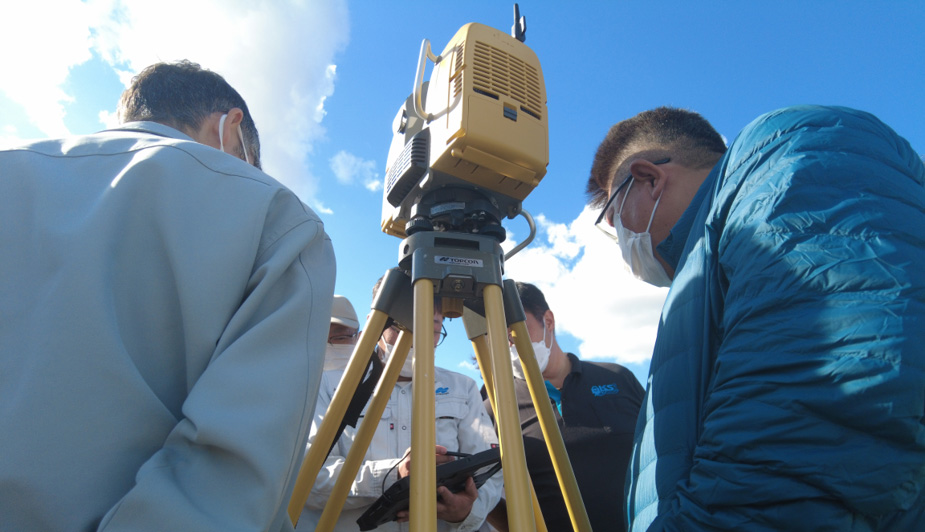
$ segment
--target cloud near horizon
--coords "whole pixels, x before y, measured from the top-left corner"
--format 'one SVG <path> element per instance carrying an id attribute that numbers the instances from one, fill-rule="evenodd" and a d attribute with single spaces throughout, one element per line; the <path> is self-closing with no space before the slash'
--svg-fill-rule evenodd
<path id="1" fill-rule="evenodd" d="M 47 136 L 64 136 L 69 133 L 63 121 L 65 104 L 74 99 L 64 88 L 70 69 L 91 59 L 92 40 L 90 18 L 92 14 L 87 5 L 81 2 L 60 0 L 55 2 L 14 2 L 4 7 L 4 15 L 0 20 L 0 49 L 5 50 L 0 56 L 0 69 L 4 74 L 0 89 L 9 99 L 23 106 L 32 123 Z M 4 136 L 13 136 L 18 132 L 4 127 Z M 24 21 L 40 21 L 42 24 L 25 24 Z"/>
<path id="2" fill-rule="evenodd" d="M 538 237 L 530 245 L 505 263 L 506 278 L 533 284 L 542 290 L 556 319 L 557 334 L 567 333 L 578 341 L 578 351 L 583 358 L 613 360 L 622 363 L 638 363 L 647 361 L 651 357 L 662 307 L 668 289 L 654 287 L 638 280 L 626 270 L 618 246 L 593 227 L 598 211 L 585 207 L 578 217 L 569 224 L 551 222 L 542 215 L 536 217 Z M 515 242 L 505 242 L 505 253 L 514 246 Z"/>
<path id="3" fill-rule="evenodd" d="M 304 2 L 294 0 L 275 2 L 249 2 L 242 0 L 128 2 L 121 0 L 55 0 L 51 2 L 20 2 L 9 5 L 0 26 L 0 47 L 18 52 L 0 55 L 0 70 L 9 74 L 0 83 L 0 92 L 21 106 L 33 124 L 47 136 L 64 136 L 70 134 L 64 122 L 65 106 L 73 97 L 67 91 L 70 70 L 96 57 L 110 66 L 126 86 L 137 72 L 155 62 L 188 59 L 220 74 L 244 96 L 260 130 L 265 170 L 292 189 L 306 203 L 317 204 L 317 182 L 308 159 L 315 142 L 323 138 L 324 101 L 333 94 L 336 75 L 335 58 L 349 41 L 349 22 L 346 1 Z M 101 122 L 111 121 L 116 104 L 113 100 L 111 109 L 100 109 Z M 43 24 L 22 24 L 24 20 L 41 20 Z M 11 137 L 17 132 L 4 129 L 4 136 Z"/>

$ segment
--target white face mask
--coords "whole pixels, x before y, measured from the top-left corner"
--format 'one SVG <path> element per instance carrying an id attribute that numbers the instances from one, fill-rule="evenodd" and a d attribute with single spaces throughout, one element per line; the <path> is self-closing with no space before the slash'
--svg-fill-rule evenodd
<path id="1" fill-rule="evenodd" d="M 354 350 L 355 346 L 351 344 L 326 344 L 325 356 L 323 370 L 324 371 L 345 369 Z"/>
<path id="2" fill-rule="evenodd" d="M 671 283 L 671 279 L 660 262 L 655 258 L 652 247 L 651 236 L 649 232 L 661 197 L 656 200 L 648 225 L 644 233 L 636 233 L 625 228 L 622 224 L 621 215 L 625 201 L 633 184 L 631 181 L 623 198 L 618 212 L 614 213 L 613 222 L 622 256 L 630 271 L 639 279 L 658 287 L 668 287 Z"/>
<path id="3" fill-rule="evenodd" d="M 541 373 L 545 370 L 548 364 L 551 348 L 551 339 L 549 347 L 546 344 L 546 332 L 545 321 L 542 321 L 543 325 L 543 340 L 536 342 L 531 342 L 535 356 L 537 362 Z M 512 365 L 515 376 L 525 380 L 525 374 L 521 365 L 519 354 L 515 346 L 511 345 L 510 350 Z"/>
<path id="4" fill-rule="evenodd" d="M 414 347 L 411 347 L 404 362 L 399 374 L 401 377 L 412 378 L 413 374 Z M 394 345 L 385 342 L 386 348 L 386 353 L 383 362 L 387 362 L 394 349 Z"/>
<path id="5" fill-rule="evenodd" d="M 238 131 L 242 149 L 244 153 L 245 161 L 250 164 L 249 156 L 248 155 L 246 145 L 244 141 L 243 133 L 240 124 L 238 127 Z M 220 119 L 219 130 L 220 150 L 224 152 L 223 139 L 223 126 L 228 114 L 223 114 Z"/>

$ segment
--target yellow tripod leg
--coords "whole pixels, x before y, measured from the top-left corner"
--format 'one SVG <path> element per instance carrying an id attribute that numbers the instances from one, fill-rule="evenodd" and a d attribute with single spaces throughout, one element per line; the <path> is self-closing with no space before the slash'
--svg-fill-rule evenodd
<path id="1" fill-rule="evenodd" d="M 527 470 L 516 399 L 513 387 L 513 371 L 507 355 L 509 351 L 501 286 L 491 284 L 484 287 L 483 293 L 490 351 L 492 379 L 495 389 L 495 416 L 498 423 L 502 454 L 503 473 L 508 513 L 509 530 L 517 532 L 536 531 L 536 526 L 529 496 L 529 476 Z"/>
<path id="2" fill-rule="evenodd" d="M 563 441 L 545 388 L 544 381 L 535 358 L 535 356 L 524 320 L 511 325 L 515 345 L 520 356 L 520 360 L 537 414 L 538 418 L 570 517 L 573 529 L 578 532 L 591 532 L 591 527 Z"/>
<path id="3" fill-rule="evenodd" d="M 433 281 L 426 279 L 419 279 L 414 284 L 413 332 L 415 351 L 412 386 L 412 439 L 410 463 L 410 532 L 433 532 L 436 528 L 435 411 L 434 338 L 434 290 Z"/>
<path id="4" fill-rule="evenodd" d="M 491 371 L 490 370 L 490 349 L 486 334 L 478 337 L 471 339 L 472 344 L 475 355 L 491 406 L 493 413 L 495 410 L 495 399 L 493 389 L 494 389 Z"/>
<path id="5" fill-rule="evenodd" d="M 402 330 L 393 351 L 387 362 L 383 373 L 377 385 L 365 417 L 358 429 L 354 441 L 342 467 L 335 484 L 316 527 L 316 532 L 327 532 L 334 529 L 350 490 L 374 435 L 408 353 L 411 343 L 411 335 Z"/>
<path id="6" fill-rule="evenodd" d="M 358 353 L 368 354 L 372 352 L 388 317 L 386 313 L 374 309 L 366 328 L 362 333 L 333 397 L 326 414 L 306 457 L 302 463 L 288 508 L 289 518 L 295 526 L 332 443 L 352 397 L 364 373 L 368 360 L 365 356 L 358 357 Z"/>
<path id="7" fill-rule="evenodd" d="M 493 412 L 497 412 L 494 393 L 492 376 L 490 370 L 489 347 L 486 334 L 473 339 L 472 340 L 473 347 L 490 402 L 491 406 Z M 547 532 L 547 528 L 543 516 L 535 491 L 530 480 L 529 484 L 531 493 L 534 517 L 537 532 Z M 528 482 L 529 480 L 529 471 L 528 473 Z"/>

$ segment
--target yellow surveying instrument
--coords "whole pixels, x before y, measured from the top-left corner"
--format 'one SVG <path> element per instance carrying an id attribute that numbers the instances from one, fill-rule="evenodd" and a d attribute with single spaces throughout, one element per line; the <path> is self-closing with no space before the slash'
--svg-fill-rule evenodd
<path id="1" fill-rule="evenodd" d="M 525 314 L 513 281 L 502 279 L 504 262 L 530 242 L 536 227 L 521 203 L 545 175 L 548 162 L 548 130 L 545 87 L 537 55 L 524 44 L 526 24 L 515 3 L 512 36 L 475 22 L 462 27 L 437 57 L 432 52 L 428 39 L 422 42 L 413 91 L 396 114 L 385 176 L 381 229 L 386 233 L 401 238 L 398 267 L 387 271 L 372 304 L 372 312 L 303 463 L 289 507 L 289 515 L 295 525 L 325 459 L 343 427 L 344 415 L 373 355 L 380 333 L 393 324 L 401 331 L 393 353 L 388 360 L 316 530 L 332 531 L 413 341 L 414 346 L 410 492 L 410 531 L 422 532 L 436 531 L 436 514 L 434 345 L 433 326 L 435 298 L 439 296 L 444 317 L 463 317 L 496 418 L 510 531 L 547 530 L 528 475 L 513 380 L 508 338 L 510 328 L 575 531 L 590 531 L 590 526 L 525 325 Z M 522 215 L 531 227 L 530 236 L 505 255 L 500 244 L 506 239 L 501 220 Z M 435 63 L 429 82 L 422 81 L 427 59 Z"/>

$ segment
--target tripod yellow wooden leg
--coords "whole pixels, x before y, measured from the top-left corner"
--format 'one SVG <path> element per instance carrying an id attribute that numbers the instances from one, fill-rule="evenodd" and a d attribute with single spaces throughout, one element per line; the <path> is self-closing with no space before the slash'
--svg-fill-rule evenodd
<path id="1" fill-rule="evenodd" d="M 491 405 L 492 411 L 496 412 L 494 389 L 490 368 L 490 352 L 486 334 L 472 339 L 472 344 L 485 386 Z M 530 489 L 535 523 L 537 532 L 548 532 L 542 512 L 535 491 L 530 481 Z"/>
<path id="2" fill-rule="evenodd" d="M 517 532 L 531 532 L 536 530 L 533 512 L 523 443 L 516 398 L 513 386 L 513 371 L 507 354 L 509 351 L 501 287 L 497 285 L 486 285 L 483 290 L 483 295 L 488 331 L 488 338 L 491 356 L 491 365 L 495 396 L 495 415 L 498 423 L 502 454 L 502 471 L 504 478 L 509 524 L 509 530 Z"/>
<path id="3" fill-rule="evenodd" d="M 389 399 L 409 350 L 411 343 L 411 334 L 402 331 L 384 369 L 384 373 L 380 378 L 364 419 L 360 424 L 350 450 L 342 466 L 336 482 L 316 527 L 315 532 L 327 532 L 334 529 L 353 483 L 356 478 Z"/>
<path id="4" fill-rule="evenodd" d="M 433 532 L 436 528 L 436 508 L 435 433 L 434 317 L 434 291 L 433 282 L 428 279 L 419 279 L 414 284 L 413 330 L 415 351 L 412 385 L 413 402 L 412 411 L 412 448 L 410 462 L 410 513 L 413 517 L 410 521 L 410 532 Z"/>
<path id="5" fill-rule="evenodd" d="M 591 532 L 591 527 L 563 441 L 552 408 L 524 321 L 519 321 L 511 325 L 515 345 L 520 356 L 520 360 L 537 414 L 538 418 L 570 517 L 573 530 L 581 532 Z"/>
<path id="6" fill-rule="evenodd" d="M 303 508 L 336 434 L 353 394 L 361 380 L 368 362 L 366 355 L 372 352 L 389 315 L 384 312 L 373 310 L 366 328 L 361 335 L 330 404 L 327 412 L 310 449 L 301 466 L 288 508 L 289 517 L 295 527 Z M 358 353 L 365 354 L 358 357 Z"/>

